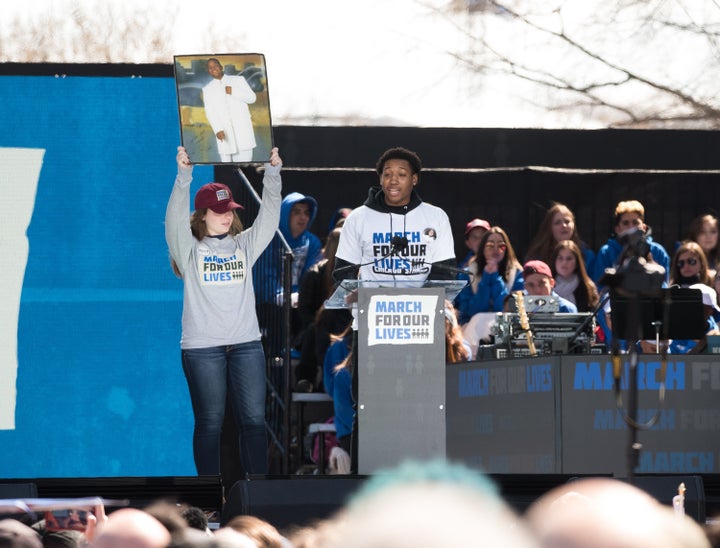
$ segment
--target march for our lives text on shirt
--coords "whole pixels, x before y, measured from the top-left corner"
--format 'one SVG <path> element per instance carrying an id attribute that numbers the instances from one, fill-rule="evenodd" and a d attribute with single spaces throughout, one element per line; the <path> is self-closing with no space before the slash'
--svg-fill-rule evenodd
<path id="1" fill-rule="evenodd" d="M 431 228 L 427 228 L 422 231 L 396 232 L 372 232 L 372 255 L 374 259 L 372 266 L 373 273 L 378 274 L 412 275 L 425 274 L 429 273 L 431 265 L 427 260 L 429 248 L 436 239 L 437 230 Z M 391 254 L 393 237 L 407 238 L 408 244 L 407 249 L 397 250 Z"/>
<path id="2" fill-rule="evenodd" d="M 199 277 L 203 285 L 221 285 L 238 284 L 244 282 L 246 277 L 246 261 L 244 253 L 237 247 L 232 254 L 219 254 L 212 252 L 209 248 L 201 247 L 198 248 L 198 263 L 197 265 Z"/>

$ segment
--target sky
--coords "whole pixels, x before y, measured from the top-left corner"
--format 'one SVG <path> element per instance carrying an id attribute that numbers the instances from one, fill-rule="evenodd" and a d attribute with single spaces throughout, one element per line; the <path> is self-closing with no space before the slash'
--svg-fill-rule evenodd
<path id="1" fill-rule="evenodd" d="M 497 107 L 478 97 L 467 97 L 465 90 L 470 84 L 446 52 L 461 39 L 456 30 L 434 17 L 416 0 L 319 0 L 308 2 L 269 0 L 255 4 L 244 2 L 242 11 L 245 21 L 237 26 L 238 31 L 247 35 L 247 49 L 265 53 L 273 115 L 304 117 L 317 111 L 327 118 L 357 117 L 391 121 L 399 125 L 470 127 L 507 123 L 507 113 L 500 115 Z M 192 28 L 192 22 L 209 13 L 222 13 L 228 4 L 223 0 L 212 0 L 204 4 L 203 13 L 195 13 L 186 7 L 180 14 L 178 28 Z M 178 51 L 202 47 L 202 41 L 190 31 L 176 35 L 175 42 Z M 225 35 L 232 35 L 234 22 L 225 20 Z"/>
<path id="2" fill-rule="evenodd" d="M 265 0 L 261 2 L 206 0 L 200 2 L 157 0 L 105 0 L 127 6 L 146 6 L 160 17 L 172 9 L 177 17 L 174 36 L 170 37 L 175 54 L 255 52 L 265 53 L 273 119 L 276 123 L 295 120 L 307 121 L 318 115 L 327 120 L 372 120 L 378 124 L 438 127 L 517 127 L 539 125 L 524 110 L 532 106 L 515 100 L 512 93 L 486 82 L 482 90 L 474 90 L 478 80 L 460 70 L 447 51 L 466 40 L 459 31 L 440 17 L 430 15 L 430 10 L 417 0 L 318 0 L 306 2 L 287 0 Z M 16 16 L 35 17 L 41 13 L 67 13 L 74 3 L 93 5 L 95 0 L 24 0 L 3 4 L 3 20 L 7 22 Z M 218 41 L 218 37 L 229 37 L 226 50 L 219 43 L 213 52 L 207 48 Z M 133 62 L 147 62 L 137 57 Z"/>
<path id="3" fill-rule="evenodd" d="M 364 125 L 405 125 L 423 127 L 558 127 L 589 128 L 606 127 L 609 120 L 577 110 L 547 108 L 549 95 L 522 80 L 497 74 L 481 76 L 462 67 L 450 52 L 480 51 L 475 36 L 484 35 L 510 56 L 519 52 L 522 64 L 539 69 L 556 66 L 571 67 L 571 73 L 587 82 L 599 77 L 597 64 L 593 66 L 583 54 L 545 48 L 531 33 L 519 31 L 504 17 L 495 17 L 490 24 L 461 15 L 451 20 L 446 16 L 448 4 L 466 5 L 470 0 L 268 0 L 257 1 L 237 0 L 21 0 L 4 3 L 0 31 L 16 16 L 35 17 L 44 13 L 67 15 L 75 4 L 97 8 L 110 5 L 119 10 L 143 9 L 152 18 L 176 17 L 173 33 L 167 39 L 172 51 L 165 62 L 172 63 L 173 54 L 238 53 L 264 53 L 266 60 L 273 122 L 277 124 Z M 614 9 L 603 0 L 566 1 L 562 9 L 563 22 L 575 27 L 570 32 L 593 35 L 595 44 L 623 63 L 628 62 L 642 75 L 673 73 L 676 83 L 696 85 L 704 79 L 714 95 L 716 71 L 703 69 L 717 64 L 705 40 L 679 45 L 651 25 L 638 28 L 634 17 L 643 4 L 622 13 L 630 18 L 597 24 L 600 12 Z M 673 13 L 681 23 L 699 23 L 720 18 L 719 0 L 663 1 L 663 16 Z M 613 102 L 624 105 L 631 96 L 638 104 L 656 106 L 652 90 L 637 85 L 603 89 L 603 94 Z M 558 21 L 552 2 L 527 1 L 543 26 Z M 148 62 L 148 47 L 127 54 L 123 62 Z M 120 23 L 110 20 L 97 31 L 102 35 Z M 611 80 L 624 78 L 622 74 L 600 67 Z M 52 33 L 63 32 L 62 28 L 51 28 Z"/>

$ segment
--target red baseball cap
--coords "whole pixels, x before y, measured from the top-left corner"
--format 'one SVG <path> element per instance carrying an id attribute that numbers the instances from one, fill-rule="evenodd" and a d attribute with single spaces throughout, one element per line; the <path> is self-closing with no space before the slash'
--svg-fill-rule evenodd
<path id="1" fill-rule="evenodd" d="M 195 210 L 208 208 L 216 213 L 221 214 L 233 209 L 244 209 L 243 206 L 233 201 L 233 197 L 229 187 L 221 183 L 212 182 L 202 186 L 196 193 L 194 202 Z"/>
<path id="2" fill-rule="evenodd" d="M 535 274 L 535 273 L 544 275 L 549 278 L 553 278 L 551 270 L 549 266 L 545 262 L 538 260 L 531 260 L 526 263 L 523 267 L 523 276 L 526 277 L 531 274 Z"/>
<path id="3" fill-rule="evenodd" d="M 476 218 L 467 223 L 465 231 L 466 238 L 470 231 L 475 228 L 480 227 L 487 231 L 491 229 L 491 226 L 489 222 L 483 219 Z"/>

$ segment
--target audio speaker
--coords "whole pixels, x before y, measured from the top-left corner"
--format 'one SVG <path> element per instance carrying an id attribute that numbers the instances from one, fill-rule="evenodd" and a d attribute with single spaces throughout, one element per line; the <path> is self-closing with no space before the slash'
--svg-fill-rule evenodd
<path id="1" fill-rule="evenodd" d="M 252 477 L 236 482 L 229 491 L 221 516 L 221 526 L 225 525 L 234 517 L 240 515 L 252 515 L 265 520 L 281 531 L 285 531 L 292 527 L 308 525 L 315 521 L 328 517 L 341 508 L 352 494 L 356 492 L 364 480 L 364 476 L 309 476 L 276 477 L 272 476 Z"/>

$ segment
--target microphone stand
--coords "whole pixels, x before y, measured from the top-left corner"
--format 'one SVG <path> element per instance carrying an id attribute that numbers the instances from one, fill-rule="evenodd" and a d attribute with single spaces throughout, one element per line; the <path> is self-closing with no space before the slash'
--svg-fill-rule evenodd
<path id="1" fill-rule="evenodd" d="M 637 376 L 638 354 L 635 342 L 642 339 L 640 308 L 640 301 L 638 295 L 632 295 L 630 300 L 627 336 L 626 340 L 630 343 L 628 397 L 627 418 L 626 423 L 628 427 L 627 466 L 627 476 L 630 483 L 634 484 L 634 472 L 639 460 L 639 455 L 642 445 L 638 440 L 638 431 L 640 426 L 638 422 L 638 381 Z M 633 326 L 637 330 L 633 334 Z"/>
<path id="2" fill-rule="evenodd" d="M 622 360 L 617 339 L 620 334 L 614 332 L 612 357 L 613 367 L 614 387 L 616 406 L 628 428 L 628 442 L 626 450 L 627 476 L 630 483 L 634 483 L 635 470 L 639 463 L 639 456 L 643 446 L 638 440 L 638 432 L 652 427 L 657 421 L 661 412 L 660 408 L 644 423 L 639 423 L 638 409 L 639 393 L 638 370 L 639 359 L 637 346 L 639 341 L 644 338 L 640 295 L 636 292 L 626 292 L 628 297 L 627 322 L 623 336 L 628 344 L 628 385 L 627 405 L 623 407 L 622 388 Z M 666 355 L 664 349 L 662 359 L 663 364 L 659 390 L 659 405 L 663 406 L 665 399 L 665 371 Z M 655 324 L 657 341 L 658 326 Z"/>

